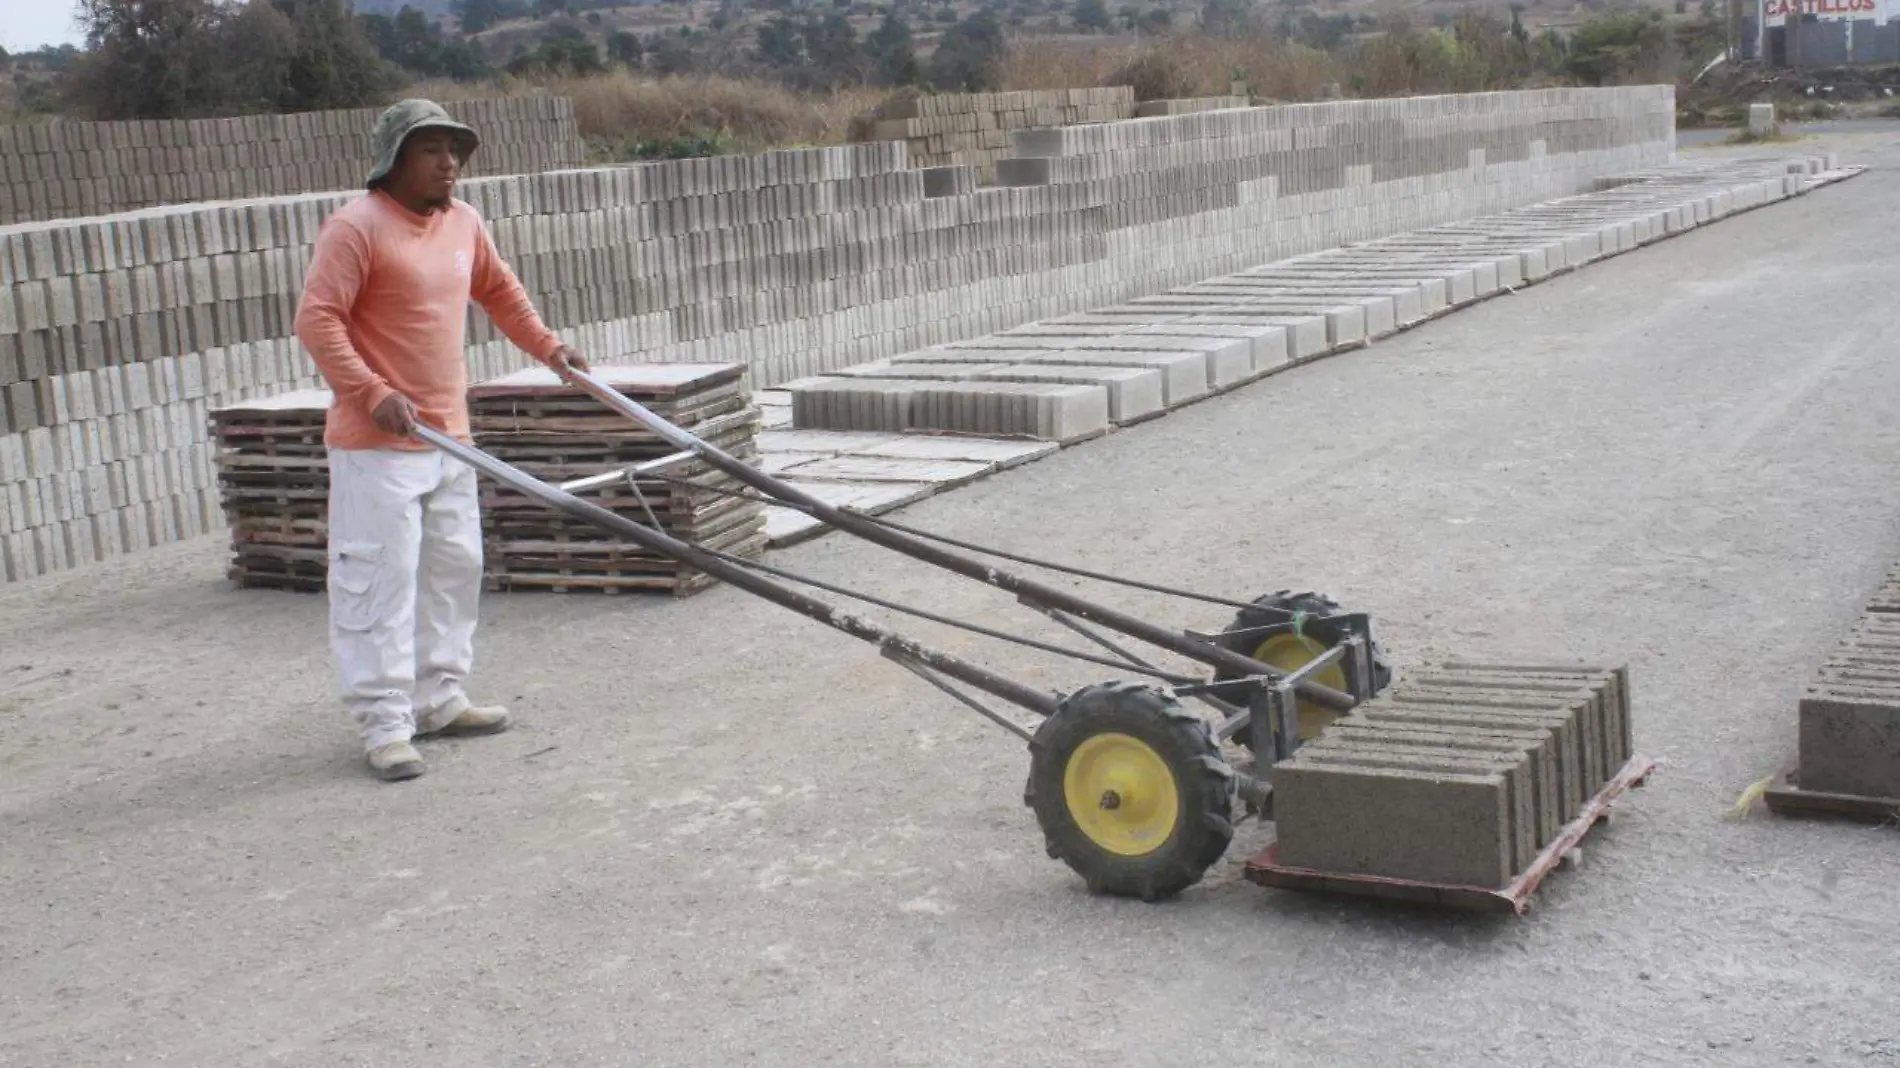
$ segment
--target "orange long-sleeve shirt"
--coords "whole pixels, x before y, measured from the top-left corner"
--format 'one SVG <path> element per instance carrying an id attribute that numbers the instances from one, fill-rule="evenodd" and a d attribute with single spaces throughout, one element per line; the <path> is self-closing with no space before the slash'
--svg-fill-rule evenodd
<path id="1" fill-rule="evenodd" d="M 424 423 L 460 438 L 468 438 L 467 373 L 464 351 L 467 303 L 473 298 L 511 341 L 541 362 L 550 364 L 561 343 L 540 319 L 520 282 L 498 252 L 477 211 L 460 199 L 430 216 L 416 215 L 379 190 L 350 203 L 326 220 L 320 230 L 294 327 L 336 398 L 326 417 L 326 445 L 346 449 L 423 449 L 423 443 L 386 434 L 375 425 L 371 412 L 394 392 L 410 398 Z"/>

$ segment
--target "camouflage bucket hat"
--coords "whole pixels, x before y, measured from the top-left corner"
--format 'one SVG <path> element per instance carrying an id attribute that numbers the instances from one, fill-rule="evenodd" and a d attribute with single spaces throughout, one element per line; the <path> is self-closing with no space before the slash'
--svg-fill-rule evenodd
<path id="1" fill-rule="evenodd" d="M 421 99 L 408 99 L 393 105 L 383 112 L 371 133 L 372 169 L 365 184 L 372 186 L 388 175 L 395 165 L 403 144 L 410 134 L 423 129 L 447 129 L 455 135 L 457 156 L 464 165 L 480 144 L 480 138 L 471 128 L 452 119 L 441 106 L 432 101 Z"/>

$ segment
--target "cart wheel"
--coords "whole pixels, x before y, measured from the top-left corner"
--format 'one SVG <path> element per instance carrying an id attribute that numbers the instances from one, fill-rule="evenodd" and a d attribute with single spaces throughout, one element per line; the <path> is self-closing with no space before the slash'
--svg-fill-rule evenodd
<path id="1" fill-rule="evenodd" d="M 1035 810 L 1050 856 L 1064 861 L 1084 879 L 1092 892 L 1159 901 L 1195 884 L 1223 854 L 1233 835 L 1228 767 L 1205 720 L 1181 708 L 1172 695 L 1142 683 L 1110 683 L 1087 687 L 1067 697 L 1036 733 L 1031 742 L 1032 764 L 1024 802 Z"/>
<path id="2" fill-rule="evenodd" d="M 1324 617 L 1341 614 L 1344 608 L 1322 594 L 1281 592 L 1254 599 L 1255 608 L 1242 609 L 1218 641 L 1221 646 L 1273 666 L 1287 673 L 1298 669 L 1346 637 L 1343 626 L 1323 622 Z M 1342 713 L 1295 698 L 1302 740 L 1313 738 Z M 1258 636 L 1233 633 L 1284 621 L 1283 612 L 1298 611 L 1315 618 L 1299 634 L 1281 633 L 1262 640 Z M 1374 694 L 1359 695 L 1366 699 L 1385 689 L 1391 681 L 1391 668 L 1376 640 L 1372 644 Z M 1334 664 L 1320 670 L 1313 678 L 1318 683 L 1343 692 L 1351 690 L 1343 665 Z M 1224 670 L 1216 672 L 1216 678 L 1236 678 L 1239 674 Z M 1250 747 L 1250 732 L 1238 739 Z"/>

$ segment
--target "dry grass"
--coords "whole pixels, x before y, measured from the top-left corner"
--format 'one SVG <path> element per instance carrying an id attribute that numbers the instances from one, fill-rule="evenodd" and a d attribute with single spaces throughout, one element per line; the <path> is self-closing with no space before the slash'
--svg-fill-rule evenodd
<path id="1" fill-rule="evenodd" d="M 1003 89 L 1048 89 L 1087 86 L 1132 85 L 1139 100 L 1229 95 L 1234 79 L 1245 81 L 1255 96 L 1281 102 L 1324 98 L 1343 79 L 1342 65 L 1334 56 L 1264 34 L 1232 38 L 1183 33 L 1144 39 L 1129 37 L 1078 42 L 1029 37 L 1012 42 L 998 72 Z"/>
<path id="2" fill-rule="evenodd" d="M 592 77 L 537 80 L 506 78 L 487 84 L 426 83 L 404 90 L 405 95 L 427 95 L 440 99 L 540 94 L 566 96 L 574 102 L 579 129 L 595 159 L 606 160 L 701 152 L 749 152 L 778 147 L 842 144 L 851 118 L 869 110 L 888 93 L 880 89 L 848 89 L 830 93 L 801 93 L 775 84 L 710 76 L 644 78 L 623 72 Z"/>
<path id="3" fill-rule="evenodd" d="M 1059 39 L 1046 36 L 1025 36 L 1011 41 L 995 72 L 999 87 L 1006 91 L 1086 88 L 1125 84 L 1116 80 L 1122 70 L 1144 51 L 1144 43 L 1133 37 L 1096 38 L 1080 41 Z"/>

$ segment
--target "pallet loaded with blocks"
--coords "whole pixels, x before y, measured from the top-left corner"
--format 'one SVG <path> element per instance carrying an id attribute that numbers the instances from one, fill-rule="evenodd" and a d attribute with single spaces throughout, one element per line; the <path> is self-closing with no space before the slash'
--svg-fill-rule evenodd
<path id="1" fill-rule="evenodd" d="M 1764 798 L 1771 810 L 1782 814 L 1834 816 L 1883 822 L 1900 819 L 1900 568 L 1896 568 L 1870 600 L 1855 626 L 1816 672 L 1799 703 L 1799 765 L 1768 790 Z"/>
<path id="2" fill-rule="evenodd" d="M 1554 843 L 1575 839 L 1599 811 L 1606 791 L 1619 790 L 1648 765 L 1632 751 L 1628 674 L 1624 667 L 1452 661 L 1416 672 L 1329 726 L 1273 769 L 1274 865 L 1303 872 L 1498 892 L 1545 862 Z"/>
<path id="3" fill-rule="evenodd" d="M 540 480 L 555 484 L 622 470 L 677 453 L 655 434 L 561 383 L 551 371 L 533 368 L 471 389 L 471 428 L 480 448 Z M 688 565 L 648 552 L 589 523 L 572 518 L 511 489 L 490 483 L 483 487 L 483 520 L 489 586 L 495 590 L 667 590 L 684 596 L 711 586 L 713 579 Z M 693 458 L 613 483 L 586 496 L 598 505 L 701 547 L 745 557 L 756 557 L 766 544 L 762 506 L 729 492 L 740 484 Z M 597 373 L 609 385 L 670 422 L 739 459 L 753 462 L 761 416 L 742 385 L 744 368 L 731 364 L 607 367 Z"/>
<path id="4" fill-rule="evenodd" d="M 326 583 L 328 466 L 322 438 L 329 393 L 310 390 L 216 409 L 211 417 L 221 498 L 231 532 L 231 579 L 239 586 L 321 591 Z M 672 454 L 672 449 L 648 431 L 562 384 L 551 372 L 535 369 L 479 384 L 471 390 L 471 427 L 479 447 L 543 480 L 557 483 L 613 472 Z M 668 591 L 684 596 L 712 585 L 704 573 L 649 553 L 503 487 L 484 484 L 482 501 L 487 583 L 492 590 Z M 743 557 L 755 557 L 764 546 L 764 515 L 759 504 L 720 492 L 737 484 L 687 459 L 587 493 L 592 502 L 690 542 Z M 755 455 L 760 414 L 742 386 L 743 368 L 731 364 L 614 366 L 598 372 L 613 387 L 675 424 L 749 462 Z"/>
<path id="5" fill-rule="evenodd" d="M 228 575 L 237 586 L 322 591 L 327 577 L 327 511 L 329 483 L 327 454 L 324 445 L 325 415 L 332 398 L 327 390 L 302 390 L 212 410 L 210 417 L 219 495 L 230 533 L 232 557 Z"/>

